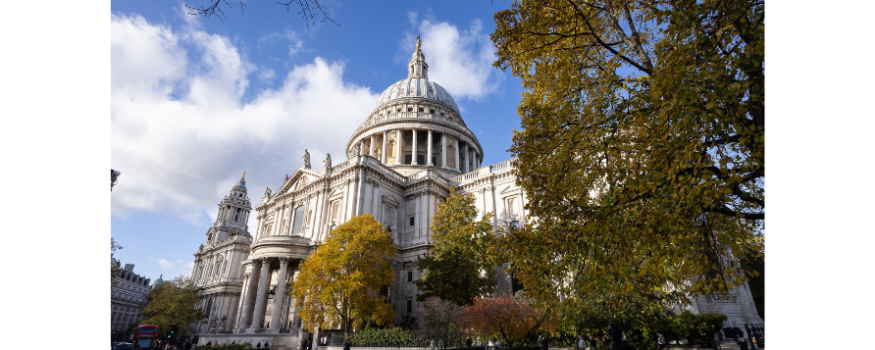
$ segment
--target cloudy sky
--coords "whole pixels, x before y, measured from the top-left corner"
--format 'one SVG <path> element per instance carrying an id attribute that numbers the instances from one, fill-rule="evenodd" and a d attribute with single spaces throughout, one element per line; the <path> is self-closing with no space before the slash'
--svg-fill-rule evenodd
<path id="1" fill-rule="evenodd" d="M 125 247 L 115 255 L 124 263 L 136 264 L 135 271 L 155 280 L 161 273 L 166 278 L 190 274 L 194 254 L 217 214 L 217 204 L 245 170 L 251 198 L 258 202 L 266 187 L 277 188 L 285 174 L 290 174 L 301 165 L 301 156 L 307 148 L 318 167 L 327 152 L 339 163 L 349 136 L 367 117 L 380 93 L 391 84 L 406 77 L 406 64 L 415 48 L 415 35 L 421 36 L 431 79 L 445 87 L 453 96 L 470 128 L 476 133 L 485 150 L 484 165 L 508 160 L 512 129 L 520 127 L 516 111 L 522 89 L 520 81 L 492 67 L 495 51 L 488 36 L 494 29 L 493 13 L 509 5 L 509 1 L 454 2 L 414 1 L 378 2 L 328 1 L 329 14 L 340 26 L 327 21 L 306 27 L 302 19 L 272 2 L 250 2 L 242 14 L 235 1 L 232 8 L 225 8 L 226 20 L 188 15 L 186 5 L 204 5 L 208 1 L 111 1 L 111 166 L 123 173 L 112 195 L 112 236 Z"/>

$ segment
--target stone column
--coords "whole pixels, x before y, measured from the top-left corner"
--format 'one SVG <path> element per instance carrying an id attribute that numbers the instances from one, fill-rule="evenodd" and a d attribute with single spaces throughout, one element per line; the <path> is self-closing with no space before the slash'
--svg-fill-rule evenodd
<path id="1" fill-rule="evenodd" d="M 472 172 L 475 168 L 476 170 L 476 164 L 474 156 L 475 152 L 473 148 L 469 148 L 469 156 L 467 157 L 468 161 L 466 161 L 466 164 L 470 163 L 471 168 L 470 169 Z"/>
<path id="2" fill-rule="evenodd" d="M 252 334 L 261 330 L 261 325 L 264 317 L 267 288 L 269 288 L 269 278 L 270 262 L 269 258 L 262 258 L 262 266 L 258 286 L 254 309 L 250 327 L 246 331 L 247 334 Z"/>
<path id="3" fill-rule="evenodd" d="M 360 155 L 364 155 L 365 151 L 364 144 L 364 138 L 362 138 L 359 143 L 359 150 L 357 155 L 356 153 L 356 156 Z"/>
<path id="4" fill-rule="evenodd" d="M 388 136 L 387 138 L 388 133 L 387 131 L 383 131 L 382 148 L 381 158 L 381 163 L 386 164 L 387 162 L 387 144 Z"/>
<path id="5" fill-rule="evenodd" d="M 442 133 L 441 136 L 442 157 L 442 168 L 447 168 L 447 142 L 446 133 Z"/>
<path id="6" fill-rule="evenodd" d="M 456 139 L 455 142 L 455 153 L 456 158 L 455 163 L 455 170 L 461 172 L 460 155 L 460 140 Z"/>
<path id="7" fill-rule="evenodd" d="M 288 261 L 288 257 L 280 257 L 280 268 L 277 280 L 277 289 L 274 298 L 274 306 L 271 318 L 270 326 L 267 330 L 267 333 L 277 334 L 281 328 L 281 316 L 284 304 L 283 303 L 286 292 L 285 287 L 285 283 Z"/>
<path id="8" fill-rule="evenodd" d="M 394 164 L 403 164 L 403 153 L 402 155 L 403 147 L 403 130 L 401 129 L 397 129 L 396 133 L 397 137 L 397 144 L 396 159 L 396 163 Z"/>
<path id="9" fill-rule="evenodd" d="M 247 287 L 243 296 L 242 305 L 242 309 L 240 313 L 240 319 L 237 333 L 243 334 L 250 323 L 252 311 L 252 295 L 256 292 L 256 288 L 259 282 L 258 279 L 259 272 L 262 267 L 263 261 L 259 260 L 255 260 L 251 263 L 252 266 Z"/>
<path id="10" fill-rule="evenodd" d="M 470 158 L 469 155 L 469 151 L 467 143 L 463 146 L 462 154 L 464 154 L 466 158 L 462 167 L 463 173 L 468 173 L 469 171 L 469 166 L 468 166 Z"/>
<path id="11" fill-rule="evenodd" d="M 411 164 L 414 165 L 418 165 L 417 157 L 418 153 L 418 152 L 417 129 L 412 129 L 412 159 Z"/>
<path id="12" fill-rule="evenodd" d="M 433 141 L 432 136 L 432 131 L 428 129 L 427 134 L 427 145 L 426 164 L 429 166 L 434 166 L 432 159 L 432 145 Z"/>
<path id="13" fill-rule="evenodd" d="M 370 137 L 369 153 L 368 154 L 369 156 L 374 157 L 375 139 L 375 135 L 372 134 Z"/>

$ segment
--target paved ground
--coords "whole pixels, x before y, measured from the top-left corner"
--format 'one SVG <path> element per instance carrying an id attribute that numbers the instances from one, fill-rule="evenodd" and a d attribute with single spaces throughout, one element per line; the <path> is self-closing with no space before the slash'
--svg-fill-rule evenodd
<path id="1" fill-rule="evenodd" d="M 721 350 L 740 350 L 740 346 L 733 340 L 725 340 L 721 345 Z M 764 348 L 758 348 L 763 350 L 766 348 L 762 347 Z M 748 343 L 749 347 L 750 350 L 750 343 Z"/>

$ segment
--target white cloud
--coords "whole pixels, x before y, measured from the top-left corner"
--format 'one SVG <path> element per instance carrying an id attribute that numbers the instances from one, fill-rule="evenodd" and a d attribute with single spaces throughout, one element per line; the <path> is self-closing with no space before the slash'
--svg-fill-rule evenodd
<path id="1" fill-rule="evenodd" d="M 342 81 L 343 65 L 318 58 L 307 64 L 293 67 L 276 89 L 268 89 L 251 98 L 242 98 L 249 84 L 246 76 L 258 70 L 241 56 L 236 46 L 225 37 L 206 33 L 193 25 L 179 32 L 148 22 L 139 16 L 114 16 L 112 20 L 112 64 L 111 109 L 112 167 L 122 171 L 123 177 L 112 193 L 112 213 L 122 218 L 136 211 L 171 212 L 181 219 L 199 226 L 211 225 L 217 211 L 216 205 L 229 191 L 239 178 L 241 171 L 246 170 L 250 198 L 257 204 L 266 185 L 276 190 L 284 174 L 290 174 L 300 166 L 303 150 L 308 148 L 317 166 L 326 153 L 333 153 L 335 165 L 345 160 L 343 153 L 347 139 L 355 127 L 365 120 L 377 98 L 369 89 Z"/>
<path id="2" fill-rule="evenodd" d="M 154 259 L 150 257 L 149 260 L 156 263 L 163 268 L 168 269 L 172 269 L 176 263 L 177 262 L 170 261 L 167 260 L 162 258 L 158 259 Z M 178 261 L 178 262 L 182 262 L 180 261 L 182 260 Z"/>
<path id="3" fill-rule="evenodd" d="M 298 52 L 307 51 L 303 49 L 304 45 L 304 41 L 298 37 L 297 33 L 287 28 L 284 32 L 273 32 L 258 39 L 258 44 L 267 43 L 272 43 L 278 41 L 283 41 L 288 42 L 289 51 L 288 53 L 289 57 L 294 57 Z"/>
<path id="4" fill-rule="evenodd" d="M 409 12 L 408 17 L 422 41 L 422 50 L 429 65 L 429 78 L 446 88 L 455 99 L 467 98 L 477 100 L 497 90 L 500 82 L 504 77 L 491 65 L 495 59 L 495 49 L 487 33 L 482 32 L 482 24 L 479 20 L 475 20 L 468 29 L 461 30 L 448 22 L 438 22 L 425 19 L 417 23 L 417 13 Z M 409 32 L 401 42 L 402 51 L 408 61 L 414 49 L 416 41 L 415 34 Z"/>

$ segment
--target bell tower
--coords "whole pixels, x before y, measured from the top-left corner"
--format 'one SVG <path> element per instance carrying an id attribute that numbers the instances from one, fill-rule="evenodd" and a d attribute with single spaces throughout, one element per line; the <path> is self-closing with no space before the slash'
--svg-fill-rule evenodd
<path id="1" fill-rule="evenodd" d="M 250 199 L 247 194 L 247 189 L 245 185 L 245 170 L 236 185 L 232 187 L 230 193 L 218 204 L 219 208 L 218 214 L 213 228 L 207 232 L 207 244 L 218 241 L 223 241 L 231 236 L 238 235 L 251 236 L 248 232 L 248 219 L 251 209 L 251 204 Z"/>

